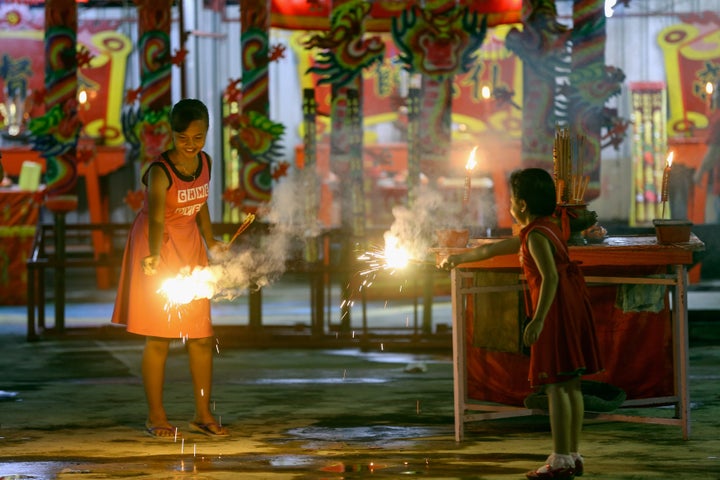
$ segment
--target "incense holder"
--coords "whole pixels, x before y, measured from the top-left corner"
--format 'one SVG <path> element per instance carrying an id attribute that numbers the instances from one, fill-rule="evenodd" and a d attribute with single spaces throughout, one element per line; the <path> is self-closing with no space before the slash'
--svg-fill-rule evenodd
<path id="1" fill-rule="evenodd" d="M 439 247 L 444 247 L 459 248 L 466 247 L 469 240 L 469 230 L 465 229 L 461 230 L 445 229 L 436 230 L 436 232 Z"/>
<path id="2" fill-rule="evenodd" d="M 655 227 L 656 235 L 658 243 L 662 244 L 683 243 L 689 242 L 691 230 L 693 223 L 688 220 L 660 219 L 654 219 L 653 223 Z"/>

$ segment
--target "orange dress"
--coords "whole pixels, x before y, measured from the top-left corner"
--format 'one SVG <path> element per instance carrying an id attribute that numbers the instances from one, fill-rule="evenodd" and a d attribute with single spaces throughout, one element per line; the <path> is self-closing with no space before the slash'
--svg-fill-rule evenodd
<path id="1" fill-rule="evenodd" d="M 532 316 L 538 301 L 542 278 L 535 262 L 529 251 L 526 238 L 531 231 L 535 231 L 546 237 L 552 244 L 559 281 L 555 297 L 545 320 L 543 328 L 537 342 L 531 346 L 529 377 L 532 386 L 557 383 L 569 380 L 576 376 L 596 373 L 603 369 L 595 329 L 591 304 L 584 278 L 577 264 L 570 259 L 566 243 L 562 239 L 561 227 L 548 218 L 540 218 L 527 225 L 520 233 L 520 262 L 527 281 L 531 299 L 531 305 L 528 316 Z"/>
<path id="2" fill-rule="evenodd" d="M 159 165 L 166 173 L 171 183 L 166 193 L 164 231 L 160 255 L 160 264 L 155 275 L 149 276 L 142 271 L 142 260 L 150 254 L 149 247 L 147 172 L 142 180 L 145 187 L 145 200 L 132 225 L 124 253 L 117 295 L 112 318 L 113 323 L 126 325 L 128 332 L 142 335 L 169 338 L 205 338 L 213 335 L 209 299 L 198 299 L 181 306 L 169 306 L 164 296 L 157 292 L 163 281 L 179 274 L 181 269 L 208 266 L 206 247 L 196 221 L 197 214 L 208 199 L 210 176 L 210 164 L 207 156 L 203 151 L 199 156 L 198 168 L 193 176 L 186 176 L 177 171 L 165 152 L 152 163 L 154 169 Z"/>

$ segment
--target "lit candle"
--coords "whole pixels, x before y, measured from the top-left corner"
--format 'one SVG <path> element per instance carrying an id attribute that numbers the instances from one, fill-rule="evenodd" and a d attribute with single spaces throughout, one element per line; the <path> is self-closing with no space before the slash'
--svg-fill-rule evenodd
<path id="1" fill-rule="evenodd" d="M 714 91 L 714 86 L 712 82 L 707 82 L 705 87 L 706 99 L 706 113 L 709 114 L 712 108 L 712 99 Z"/>
<path id="2" fill-rule="evenodd" d="M 465 186 L 463 198 L 463 204 L 466 205 L 469 203 L 469 199 L 471 187 L 471 175 L 477 164 L 475 157 L 476 153 L 478 147 L 476 145 L 472 150 L 470 154 L 467 162 L 465 166 L 466 171 L 465 182 Z"/>

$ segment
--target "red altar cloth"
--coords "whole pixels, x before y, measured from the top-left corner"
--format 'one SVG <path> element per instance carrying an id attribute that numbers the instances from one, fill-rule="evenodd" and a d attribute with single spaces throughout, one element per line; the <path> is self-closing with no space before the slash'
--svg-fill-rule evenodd
<path id="1" fill-rule="evenodd" d="M 20 305 L 26 303 L 27 295 L 27 278 L 26 261 L 31 252 L 34 237 L 39 214 L 40 202 L 39 195 L 35 192 L 23 191 L 14 187 L 0 188 L 0 304 L 7 305 Z"/>
<path id="2" fill-rule="evenodd" d="M 591 286 L 590 291 L 595 317 L 597 335 L 605 371 L 594 375 L 582 378 L 608 383 L 623 389 L 629 399 L 641 399 L 674 395 L 673 363 L 670 310 L 666 308 L 657 313 L 649 312 L 624 312 L 616 306 L 617 286 Z M 529 358 L 520 354 L 485 350 L 473 345 L 472 305 L 468 305 L 467 342 L 467 387 L 468 397 L 475 400 L 486 401 L 522 407 L 524 398 L 532 392 L 528 380 Z"/>

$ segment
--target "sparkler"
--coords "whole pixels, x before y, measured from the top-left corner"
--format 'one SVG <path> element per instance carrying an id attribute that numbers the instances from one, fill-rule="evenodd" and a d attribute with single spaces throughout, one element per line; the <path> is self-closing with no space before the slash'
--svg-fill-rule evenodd
<path id="1" fill-rule="evenodd" d="M 204 298 L 212 299 L 218 291 L 217 285 L 219 277 L 211 268 L 197 268 L 191 272 L 181 271 L 176 277 L 165 280 L 157 292 L 167 298 L 167 308 L 187 304 L 194 300 Z M 254 214 L 250 213 L 246 217 L 231 239 L 226 248 L 229 248 L 237 238 L 242 233 L 251 225 L 255 218 Z"/>
<path id="2" fill-rule="evenodd" d="M 410 265 L 428 265 L 435 266 L 436 263 L 412 258 L 410 251 L 401 245 L 399 239 L 393 235 L 385 235 L 385 248 L 373 247 L 357 258 L 360 260 L 366 262 L 367 268 L 358 273 L 366 279 L 361 283 L 361 288 L 369 288 L 372 284 L 376 274 L 382 271 L 387 271 L 390 275 L 394 275 L 396 271 L 401 270 Z"/>

